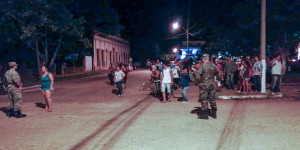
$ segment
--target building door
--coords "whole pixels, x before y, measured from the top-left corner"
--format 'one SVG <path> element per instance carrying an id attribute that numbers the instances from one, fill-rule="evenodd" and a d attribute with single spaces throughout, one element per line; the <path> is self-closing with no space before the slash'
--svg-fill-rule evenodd
<path id="1" fill-rule="evenodd" d="M 104 50 L 101 50 L 101 56 L 102 66 L 105 66 L 104 59 Z"/>
<path id="2" fill-rule="evenodd" d="M 101 50 L 97 49 L 97 54 L 96 52 L 97 58 L 97 66 L 100 66 L 100 51 Z"/>

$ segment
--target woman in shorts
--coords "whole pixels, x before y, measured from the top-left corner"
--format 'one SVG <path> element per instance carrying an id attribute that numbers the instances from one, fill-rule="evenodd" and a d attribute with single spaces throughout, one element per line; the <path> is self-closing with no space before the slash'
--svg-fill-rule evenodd
<path id="1" fill-rule="evenodd" d="M 46 108 L 42 110 L 49 112 L 53 111 L 52 110 L 52 102 L 51 95 L 54 90 L 54 78 L 53 74 L 52 74 L 48 71 L 48 67 L 45 65 L 43 65 L 41 69 L 43 74 L 41 78 L 41 88 L 43 95 L 45 99 L 46 104 Z"/>

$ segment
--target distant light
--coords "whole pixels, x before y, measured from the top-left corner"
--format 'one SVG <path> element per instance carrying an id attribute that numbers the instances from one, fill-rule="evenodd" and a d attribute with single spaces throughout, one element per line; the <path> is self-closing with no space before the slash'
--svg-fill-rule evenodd
<path id="1" fill-rule="evenodd" d="M 295 62 L 296 62 L 296 59 L 295 58 L 290 61 Z"/>
<path id="2" fill-rule="evenodd" d="M 196 54 L 198 50 L 199 49 L 193 49 L 192 52 L 192 54 Z"/>
<path id="3" fill-rule="evenodd" d="M 173 48 L 173 53 L 177 53 L 178 49 L 177 48 Z"/>
<path id="4" fill-rule="evenodd" d="M 173 29 L 178 29 L 179 27 L 179 22 L 174 22 L 172 26 L 173 26 Z"/>
<path id="5" fill-rule="evenodd" d="M 179 58 L 183 59 L 187 56 L 185 55 L 183 55 Z"/>

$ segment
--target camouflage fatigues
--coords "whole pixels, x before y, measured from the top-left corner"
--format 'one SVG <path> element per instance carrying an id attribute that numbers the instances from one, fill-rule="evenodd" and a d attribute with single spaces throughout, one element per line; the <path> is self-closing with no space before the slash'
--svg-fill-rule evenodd
<path id="1" fill-rule="evenodd" d="M 211 108 L 213 108 L 217 109 L 216 103 L 215 100 L 216 96 L 214 80 L 214 77 L 216 74 L 219 79 L 221 76 L 221 72 L 213 63 L 207 62 L 209 63 L 203 63 L 199 69 L 195 72 L 196 79 L 199 84 L 200 93 L 199 98 L 199 102 L 201 102 L 202 110 L 208 110 L 208 103 L 210 104 Z"/>
<path id="2" fill-rule="evenodd" d="M 21 109 L 22 101 L 22 96 L 21 92 L 19 92 L 17 83 L 21 83 L 21 80 L 19 74 L 14 70 L 16 69 L 10 69 L 5 73 L 5 77 L 8 87 L 8 96 L 9 100 L 8 109 L 14 109 L 14 111 L 19 111 Z"/>

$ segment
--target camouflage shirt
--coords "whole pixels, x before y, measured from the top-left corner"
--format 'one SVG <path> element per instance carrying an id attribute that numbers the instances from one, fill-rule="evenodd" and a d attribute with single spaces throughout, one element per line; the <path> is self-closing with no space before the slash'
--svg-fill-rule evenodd
<path id="1" fill-rule="evenodd" d="M 11 69 L 9 70 L 5 73 L 5 78 L 8 85 L 8 87 L 17 87 L 19 86 L 15 83 L 19 83 L 17 82 L 21 83 L 21 80 L 19 74 L 15 71 L 17 70 Z"/>
<path id="2" fill-rule="evenodd" d="M 220 79 L 222 74 L 222 72 L 218 69 L 216 65 L 210 62 L 206 63 L 203 63 L 200 67 L 195 73 L 196 78 L 200 84 L 201 83 L 202 83 L 209 80 L 213 80 L 215 75 Z"/>

